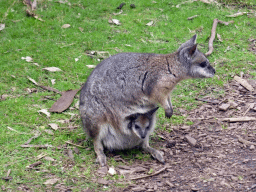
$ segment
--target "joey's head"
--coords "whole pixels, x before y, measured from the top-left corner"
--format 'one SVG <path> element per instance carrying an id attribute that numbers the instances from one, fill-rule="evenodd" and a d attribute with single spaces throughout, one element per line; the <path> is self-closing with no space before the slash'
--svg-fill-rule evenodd
<path id="1" fill-rule="evenodd" d="M 182 64 L 186 69 L 188 78 L 209 78 L 213 77 L 215 73 L 215 69 L 211 66 L 209 61 L 204 54 L 197 49 L 197 46 L 196 41 L 197 35 L 194 35 L 192 38 L 180 46 L 179 50 L 178 48 L 179 59 Z"/>
<path id="2" fill-rule="evenodd" d="M 158 108 L 158 107 L 144 114 L 136 113 L 138 114 L 133 114 L 127 117 L 127 120 L 129 120 L 128 127 L 138 138 L 143 139 L 144 139 L 149 136 L 153 128 L 152 126 L 153 116 L 157 110 Z"/>

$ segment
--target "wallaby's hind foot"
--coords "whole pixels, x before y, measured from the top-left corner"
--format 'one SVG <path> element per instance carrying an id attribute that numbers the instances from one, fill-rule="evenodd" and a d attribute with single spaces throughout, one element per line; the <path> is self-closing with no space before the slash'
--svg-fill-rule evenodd
<path id="1" fill-rule="evenodd" d="M 101 167 L 103 167 L 107 165 L 106 156 L 105 154 L 99 154 L 101 155 L 97 155 L 96 163 L 99 163 Z"/>
<path id="2" fill-rule="evenodd" d="M 103 167 L 107 165 L 106 156 L 104 153 L 104 149 L 102 144 L 100 140 L 99 142 L 99 139 L 95 139 L 94 142 L 94 149 L 96 153 L 97 157 L 96 162 L 97 163 L 101 164 L 99 165 Z"/>

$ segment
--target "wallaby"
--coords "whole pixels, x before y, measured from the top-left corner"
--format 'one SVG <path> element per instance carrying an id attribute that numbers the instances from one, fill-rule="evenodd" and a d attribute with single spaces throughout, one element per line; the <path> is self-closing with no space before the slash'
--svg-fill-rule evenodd
<path id="1" fill-rule="evenodd" d="M 209 78 L 214 76 L 215 70 L 210 64 L 207 58 L 197 48 L 196 40 L 197 36 L 195 35 L 189 40 L 182 44 L 176 52 L 169 54 L 128 53 L 120 53 L 112 56 L 99 63 L 88 78 L 81 91 L 80 98 L 80 113 L 84 129 L 93 139 L 94 145 L 94 149 L 97 155 L 97 159 L 102 167 L 106 165 L 106 157 L 103 150 L 104 148 L 117 149 L 123 148 L 125 142 L 127 142 L 126 138 L 131 139 L 135 144 L 140 144 L 142 137 L 133 136 L 133 131 L 128 128 L 133 120 L 129 119 L 134 114 L 145 114 L 156 108 L 158 104 L 164 108 L 166 117 L 171 118 L 173 111 L 170 96 L 171 92 L 177 83 L 182 80 L 192 78 Z M 164 158 L 161 152 L 147 146 L 143 147 L 154 157 L 161 162 L 164 162 Z M 106 144 L 107 137 L 111 135 L 111 139 L 116 141 L 111 142 L 111 147 Z M 152 120 L 154 126 L 155 113 Z"/>

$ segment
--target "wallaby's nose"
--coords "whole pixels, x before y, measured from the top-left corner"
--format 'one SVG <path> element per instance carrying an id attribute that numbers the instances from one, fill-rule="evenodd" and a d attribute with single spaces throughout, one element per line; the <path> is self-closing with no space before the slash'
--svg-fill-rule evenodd
<path id="1" fill-rule="evenodd" d="M 147 136 L 144 135 L 142 135 L 141 138 L 143 139 Z"/>

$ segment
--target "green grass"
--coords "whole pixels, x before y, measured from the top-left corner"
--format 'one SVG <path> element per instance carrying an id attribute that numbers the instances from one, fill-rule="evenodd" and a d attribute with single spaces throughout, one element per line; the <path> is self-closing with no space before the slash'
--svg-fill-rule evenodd
<path id="1" fill-rule="evenodd" d="M 50 119 L 37 111 L 41 109 L 49 109 L 60 96 L 37 87 L 28 80 L 28 76 L 34 79 L 40 84 L 53 87 L 61 91 L 80 88 L 91 72 L 85 65 L 97 65 L 100 61 L 96 58 L 91 58 L 84 53 L 91 50 L 100 51 L 108 51 L 111 55 L 121 52 L 130 52 L 167 53 L 174 52 L 180 44 L 187 40 L 197 33 L 199 46 L 202 52 L 207 52 L 207 45 L 214 17 L 224 21 L 234 20 L 234 24 L 226 26 L 219 24 L 216 32 L 221 35 L 223 42 L 214 40 L 214 51 L 209 59 L 213 64 L 217 72 L 215 78 L 209 79 L 184 81 L 173 91 L 172 98 L 175 115 L 170 119 L 165 119 L 163 108 L 158 111 L 158 129 L 164 129 L 163 125 L 169 123 L 176 125 L 185 123 L 192 124 L 186 118 L 177 113 L 177 108 L 183 108 L 189 110 L 196 108 L 200 103 L 195 101 L 195 97 L 209 95 L 216 97 L 225 94 L 221 88 L 232 76 L 241 72 L 248 73 L 255 76 L 256 72 L 255 59 L 255 54 L 249 51 L 249 38 L 255 38 L 256 23 L 255 14 L 245 15 L 234 18 L 229 18 L 225 16 L 241 11 L 249 11 L 246 6 L 229 8 L 197 2 L 183 4 L 176 8 L 180 1 L 172 1 L 160 0 L 155 2 L 144 0 L 127 1 L 122 14 L 118 15 L 112 15 L 120 11 L 115 8 L 122 2 L 111 0 L 107 1 L 97 0 L 88 1 L 70 0 L 71 6 L 45 0 L 38 1 L 37 15 L 42 18 L 44 22 L 25 15 L 26 6 L 20 0 L 0 1 L 0 23 L 4 23 L 6 27 L 0 33 L 0 95 L 8 95 L 5 100 L 0 101 L 0 178 L 4 177 L 10 168 L 12 180 L 8 181 L 0 180 L 0 185 L 11 191 L 16 191 L 25 186 L 36 191 L 55 190 L 56 185 L 48 187 L 43 184 L 49 178 L 58 178 L 60 183 L 64 186 L 71 187 L 75 192 L 88 187 L 98 190 L 103 188 L 91 180 L 97 167 L 94 162 L 95 156 L 91 140 L 80 144 L 91 150 L 80 149 L 80 154 L 74 154 L 74 162 L 66 155 L 66 151 L 75 146 L 65 145 L 65 141 L 70 141 L 78 143 L 86 138 L 82 129 L 77 109 L 68 109 L 65 113 L 57 114 L 52 113 Z M 132 164 L 134 159 L 147 160 L 151 157 L 138 150 L 131 150 L 127 152 L 120 152 L 120 156 Z M 37 132 L 41 132 L 40 136 L 32 141 L 31 144 L 39 145 L 48 144 L 54 147 L 46 149 L 23 148 L 19 147 Z M 55 159 L 53 162 L 43 159 L 39 170 L 27 170 L 26 166 L 37 161 L 36 157 L 42 153 Z M 61 129 L 54 131 L 54 135 L 50 135 L 44 131 L 50 128 L 47 123 L 58 122 L 59 127 L 79 126 L 73 130 Z M 59 67 L 63 71 L 52 73 L 41 69 L 50 66 Z M 123 24 L 119 26 L 109 24 L 108 19 L 118 19 Z M 33 57 L 33 62 L 29 63 L 20 58 L 28 56 Z M 108 158 L 108 164 L 113 166 L 117 164 L 113 158 Z M 38 92 L 28 93 L 27 88 L 36 88 Z M 124 186 L 118 183 L 118 178 L 113 177 L 116 186 Z M 187 18 L 194 15 L 200 15 L 192 20 L 187 20 Z M 153 26 L 145 26 L 151 20 L 155 22 Z M 70 119 L 71 120 L 63 124 L 56 121 Z M 71 24 L 70 28 L 60 28 L 65 24 Z M 128 7 L 132 3 L 136 5 L 135 10 Z M 51 79 L 56 79 L 56 85 L 51 85 Z M 71 106 L 72 108 L 77 101 L 77 97 Z M 15 129 L 18 133 L 7 128 L 8 127 Z M 250 6 L 253 5 L 253 1 L 248 1 Z M 75 114 L 72 119 L 70 113 Z M 80 58 L 76 63 L 75 58 Z M 39 66 L 33 65 L 37 62 Z M 52 100 L 45 98 L 49 96 Z M 112 179 L 108 175 L 107 179 Z M 210 91 L 206 91 L 211 87 Z"/>

